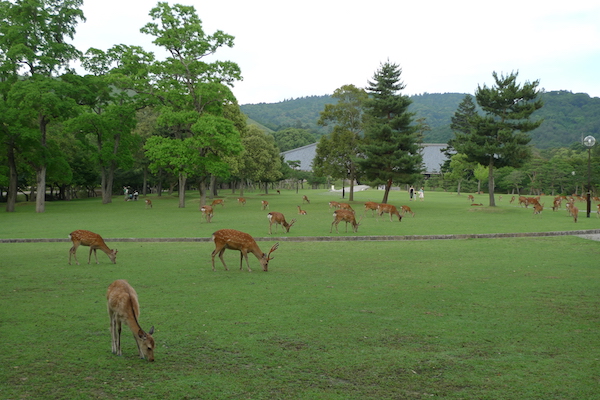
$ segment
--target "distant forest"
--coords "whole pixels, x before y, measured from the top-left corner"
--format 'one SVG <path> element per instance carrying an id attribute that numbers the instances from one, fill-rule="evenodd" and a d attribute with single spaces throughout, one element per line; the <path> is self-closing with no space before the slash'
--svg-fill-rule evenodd
<path id="1" fill-rule="evenodd" d="M 543 92 L 544 107 L 534 114 L 534 118 L 540 118 L 544 120 L 541 126 L 530 133 L 532 139 L 531 144 L 539 149 L 569 147 L 576 143 L 581 143 L 585 136 L 590 135 L 600 138 L 600 98 L 583 93 L 574 93 L 567 91 Z M 288 128 L 296 128 L 308 130 L 317 138 L 330 132 L 331 127 L 318 126 L 316 122 L 325 105 L 335 102 L 329 95 L 304 97 L 276 103 L 245 104 L 240 109 L 255 123 L 273 131 L 277 131 Z M 415 114 L 415 119 L 425 118 L 425 123 L 432 129 L 424 133 L 425 143 L 447 143 L 453 134 L 450 128 L 451 118 L 466 94 L 457 93 L 425 94 L 411 96 L 412 103 L 409 109 Z"/>

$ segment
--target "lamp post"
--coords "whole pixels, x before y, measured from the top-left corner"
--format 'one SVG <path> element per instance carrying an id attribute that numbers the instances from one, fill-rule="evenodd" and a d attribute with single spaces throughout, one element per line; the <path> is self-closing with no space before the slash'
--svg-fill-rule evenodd
<path id="1" fill-rule="evenodd" d="M 584 145 L 588 148 L 588 174 L 587 197 L 587 218 L 590 218 L 591 208 L 591 148 L 595 145 L 596 139 L 592 136 L 586 136 L 583 140 Z"/>

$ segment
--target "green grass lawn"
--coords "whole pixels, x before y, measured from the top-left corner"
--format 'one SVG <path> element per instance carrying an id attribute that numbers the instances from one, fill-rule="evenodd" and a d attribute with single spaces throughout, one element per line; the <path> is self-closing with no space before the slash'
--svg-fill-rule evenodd
<path id="1" fill-rule="evenodd" d="M 88 229 L 102 234 L 110 248 L 118 247 L 117 264 L 111 264 L 105 254 L 99 253 L 100 264 L 67 265 L 69 243 L 0 243 L 0 335 L 3 350 L 0 366 L 0 399 L 78 398 L 213 399 L 423 399 L 432 397 L 454 399 L 596 399 L 600 373 L 599 243 L 573 236 L 524 238 L 406 241 L 282 241 L 266 273 L 261 271 L 257 260 L 250 255 L 251 273 L 238 270 L 239 252 L 224 253 L 231 271 L 224 271 L 218 259 L 216 272 L 211 271 L 212 242 L 111 242 L 110 238 L 206 238 L 218 228 L 239 229 L 266 240 L 258 243 L 264 251 L 281 235 L 281 230 L 269 240 L 266 211 L 260 211 L 260 200 L 268 198 L 271 211 L 280 211 L 298 220 L 287 236 L 357 236 L 353 233 L 328 234 L 332 218 L 327 202 L 340 199 L 339 194 L 307 190 L 266 196 L 246 192 L 247 206 L 237 205 L 235 196 L 224 192 L 225 208 L 218 207 L 212 224 L 201 223 L 197 197 L 191 195 L 186 208 L 178 209 L 176 197 L 152 197 L 154 208 L 146 210 L 143 202 L 124 202 L 117 196 L 112 204 L 102 205 L 98 199 L 48 203 L 46 213 L 36 214 L 31 204 L 20 204 L 15 213 L 0 213 L 0 238 L 65 238 L 74 229 Z M 400 222 L 364 216 L 357 235 L 421 235 L 553 231 L 600 228 L 600 219 L 582 217 L 576 225 L 564 210 L 533 216 L 531 210 L 508 204 L 507 195 L 496 208 L 471 207 L 465 196 L 427 192 L 425 202 L 408 203 L 404 193 L 392 193 L 391 204 L 409 204 L 417 214 Z M 139 359 L 132 335 L 125 329 L 122 340 L 123 357 L 112 355 L 105 292 L 114 279 L 126 279 L 137 289 L 141 307 L 140 325 L 147 330 L 154 324 L 157 346 L 154 364 Z M 381 191 L 357 192 L 355 206 L 362 216 L 362 201 L 381 201 Z M 88 247 L 79 248 L 79 262 L 86 260 Z M 311 198 L 311 204 L 300 204 L 302 193 Z M 297 215 L 297 204 L 309 214 Z"/>

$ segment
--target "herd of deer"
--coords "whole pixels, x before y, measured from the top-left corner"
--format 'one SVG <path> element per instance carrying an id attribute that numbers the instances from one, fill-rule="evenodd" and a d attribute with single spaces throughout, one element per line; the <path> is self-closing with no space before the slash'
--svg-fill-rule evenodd
<path id="1" fill-rule="evenodd" d="M 153 338 L 154 326 L 147 332 L 142 329 L 138 321 L 140 313 L 137 293 L 126 280 L 116 280 L 109 286 L 106 294 L 111 333 L 112 353 L 122 355 L 120 343 L 121 327 L 124 322 L 132 332 L 138 348 L 140 358 L 154 361 L 154 353 L 155 343 Z M 220 229 L 213 233 L 211 238 L 215 245 L 215 249 L 211 254 L 212 270 L 215 271 L 215 257 L 218 255 L 225 269 L 228 270 L 223 255 L 226 249 L 240 251 L 240 271 L 245 258 L 248 271 L 252 271 L 249 264 L 248 253 L 253 254 L 259 261 L 264 271 L 268 271 L 268 262 L 274 258 L 270 255 L 279 248 L 279 242 L 272 246 L 268 253 L 262 252 L 252 235 L 233 229 Z M 346 222 L 346 233 L 350 224 L 356 234 L 364 216 L 370 211 L 373 217 L 375 213 L 380 217 L 387 212 L 392 222 L 395 215 L 400 222 L 406 213 L 416 215 L 409 206 L 402 205 L 400 211 L 393 205 L 368 201 L 364 205 L 364 213 L 357 223 L 355 212 L 348 203 L 331 201 L 328 206 L 335 209 L 330 229 L 330 234 L 334 226 L 338 234 L 338 223 Z M 73 244 L 69 251 L 69 266 L 73 257 L 79 266 L 76 254 L 78 246 L 89 246 L 88 265 L 94 252 L 96 264 L 99 264 L 96 251 L 100 250 L 106 253 L 112 263 L 116 264 L 117 250 L 109 248 L 100 235 L 86 230 L 77 230 L 70 233 L 69 237 Z M 577 223 L 579 209 L 575 205 L 575 197 L 556 196 L 553 201 L 553 211 L 557 211 L 561 206 L 562 201 L 566 199 L 566 208 Z M 268 213 L 269 225 L 269 234 L 272 234 L 272 224 L 281 225 L 287 234 L 297 219 L 293 219 L 288 223 L 282 213 L 273 211 Z M 519 196 L 518 204 L 527 207 L 532 204 L 535 214 L 541 214 L 544 205 L 539 203 L 539 197 L 529 197 Z M 213 201 L 210 206 L 206 205 L 200 208 L 204 218 L 210 223 L 216 205 L 224 206 L 224 201 L 219 199 Z M 269 207 L 268 201 L 262 200 L 260 209 L 265 210 Z M 298 214 L 306 216 L 307 212 L 298 205 Z M 246 198 L 238 198 L 238 203 L 245 207 Z M 302 203 L 310 204 L 308 197 L 303 195 Z M 152 202 L 146 199 L 146 207 L 152 207 Z M 598 204 L 597 216 L 600 216 L 600 204 Z M 474 203 L 473 195 L 469 195 L 469 200 Z M 510 204 L 517 199 L 513 195 Z"/>

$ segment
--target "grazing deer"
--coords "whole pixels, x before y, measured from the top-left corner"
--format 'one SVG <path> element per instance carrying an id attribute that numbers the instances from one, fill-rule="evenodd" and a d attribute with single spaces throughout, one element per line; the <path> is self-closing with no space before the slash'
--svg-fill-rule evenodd
<path id="1" fill-rule="evenodd" d="M 212 219 L 213 215 L 213 207 L 211 206 L 205 205 L 200 208 L 202 215 L 207 222 L 208 223 L 210 223 Z"/>
<path id="2" fill-rule="evenodd" d="M 535 215 L 538 214 L 542 215 L 540 214 L 542 213 L 544 204 L 543 204 L 538 203 L 534 204 L 534 210 L 533 214 Z"/>
<path id="3" fill-rule="evenodd" d="M 306 195 L 303 195 L 302 203 L 303 202 L 304 204 L 305 200 L 309 205 L 310 203 L 310 201 Z"/>
<path id="4" fill-rule="evenodd" d="M 474 196 L 472 195 L 468 195 L 468 197 L 467 197 L 469 201 L 474 202 Z"/>
<path id="5" fill-rule="evenodd" d="M 265 200 L 261 201 L 261 210 L 267 210 L 265 209 L 269 208 L 269 202 Z"/>
<path id="6" fill-rule="evenodd" d="M 223 255 L 226 249 L 230 249 L 240 251 L 240 271 L 242 268 L 243 259 L 245 258 L 247 265 L 248 271 L 251 272 L 247 254 L 250 253 L 254 254 L 260 262 L 264 272 L 268 271 L 268 264 L 271 259 L 270 254 L 278 248 L 279 243 L 274 244 L 268 254 L 263 253 L 251 235 L 243 232 L 231 229 L 221 229 L 212 234 L 212 240 L 215 244 L 215 250 L 211 253 L 213 271 L 215 271 L 215 256 L 218 254 L 224 266 L 225 270 L 228 270 L 224 260 Z"/>
<path id="7" fill-rule="evenodd" d="M 510 201 L 509 202 L 511 205 L 515 200 L 515 196 L 512 196 Z"/>
<path id="8" fill-rule="evenodd" d="M 301 215 L 306 215 L 307 213 L 306 211 L 301 209 L 301 206 L 298 205 L 297 208 L 298 206 L 298 214 Z"/>
<path id="9" fill-rule="evenodd" d="M 577 222 L 578 218 L 579 209 L 576 206 L 572 205 L 570 209 L 571 215 L 573 216 L 575 224 Z"/>
<path id="10" fill-rule="evenodd" d="M 396 214 L 400 223 L 402 219 L 402 215 L 400 214 L 395 206 L 388 204 L 380 204 L 378 207 L 378 214 L 380 218 L 384 213 L 389 213 L 390 221 L 392 221 L 392 216 Z"/>
<path id="11" fill-rule="evenodd" d="M 289 231 L 291 227 L 296 221 L 296 219 L 292 219 L 290 223 L 289 224 L 287 223 L 283 214 L 278 212 L 271 212 L 266 216 L 269 220 L 269 234 L 272 234 L 272 224 L 276 224 L 276 233 L 277 231 L 277 227 L 280 223 L 284 229 L 285 228 L 286 233 L 289 233 Z"/>
<path id="12" fill-rule="evenodd" d="M 403 217 L 406 213 L 410 213 L 414 218 L 415 214 L 411 209 L 409 206 L 403 205 L 401 207 L 401 213 Z"/>
<path id="13" fill-rule="evenodd" d="M 217 199 L 212 201 L 211 206 L 213 206 L 213 207 L 220 204 L 222 206 L 224 206 L 224 200 L 222 199 Z"/>
<path id="14" fill-rule="evenodd" d="M 137 294 L 133 287 L 125 280 L 116 280 L 108 287 L 107 294 L 107 306 L 110 319 L 110 323 L 112 350 L 112 354 L 122 355 L 120 338 L 122 322 L 127 324 L 133 334 L 135 340 L 138 348 L 140 358 L 153 362 L 154 358 L 155 341 L 152 335 L 154 332 L 154 326 L 146 333 L 139 324 L 138 320 L 140 313 Z"/>
<path id="15" fill-rule="evenodd" d="M 354 212 L 354 211 L 351 206 L 347 203 L 339 203 L 339 208 L 345 210 L 351 211 Z"/>
<path id="16" fill-rule="evenodd" d="M 145 199 L 146 208 L 150 207 L 151 209 L 152 207 L 152 201 L 149 199 Z"/>
<path id="17" fill-rule="evenodd" d="M 558 197 L 554 199 L 553 202 L 552 210 L 555 211 L 559 210 L 561 206 L 562 200 L 560 197 Z"/>
<path id="18" fill-rule="evenodd" d="M 337 209 L 338 208 L 340 207 L 340 203 L 335 201 L 331 201 L 330 200 L 329 205 L 330 210 L 332 207 Z"/>
<path id="19" fill-rule="evenodd" d="M 372 211 L 372 216 L 374 216 L 374 214 L 377 210 L 379 203 L 369 201 L 364 203 L 365 210 L 363 215 L 366 215 L 367 211 L 370 210 Z"/>
<path id="20" fill-rule="evenodd" d="M 346 233 L 347 229 L 348 223 L 351 223 L 353 228 L 353 232 L 357 232 L 359 226 L 362 219 L 358 222 L 356 221 L 354 212 L 347 210 L 340 209 L 333 212 L 334 219 L 330 228 L 330 232 L 331 234 L 334 224 L 336 228 L 336 233 L 339 233 L 338 228 L 338 224 L 342 221 L 346 221 Z"/>
<path id="21" fill-rule="evenodd" d="M 73 245 L 69 251 L 69 265 L 71 265 L 71 255 L 75 258 L 77 265 L 79 265 L 76 255 L 77 248 L 81 245 L 90 247 L 88 262 L 90 265 L 92 250 L 96 260 L 96 264 L 99 264 L 97 256 L 96 250 L 99 249 L 105 252 L 113 264 L 116 264 L 116 256 L 118 251 L 115 249 L 113 250 L 108 248 L 101 236 L 90 231 L 84 230 L 77 230 L 70 233 L 68 237 L 73 243 Z"/>
<path id="22" fill-rule="evenodd" d="M 280 190 L 275 191 L 280 195 L 281 194 Z"/>
<path id="23" fill-rule="evenodd" d="M 246 199 L 243 197 L 241 197 L 237 199 L 238 203 L 242 205 L 243 207 L 246 203 Z"/>

